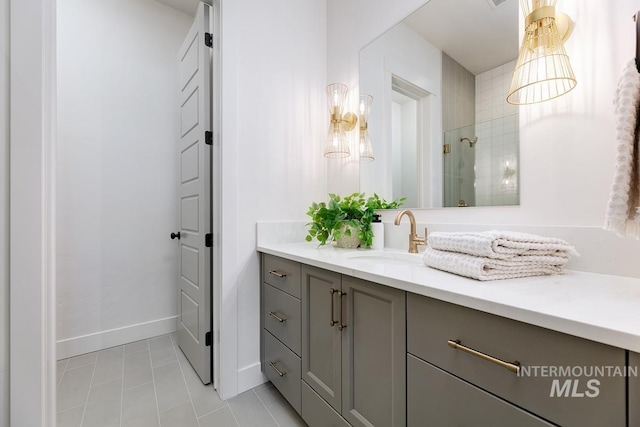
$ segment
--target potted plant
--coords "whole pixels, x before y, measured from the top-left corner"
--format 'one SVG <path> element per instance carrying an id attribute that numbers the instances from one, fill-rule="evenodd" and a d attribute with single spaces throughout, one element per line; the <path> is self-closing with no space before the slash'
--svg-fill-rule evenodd
<path id="1" fill-rule="evenodd" d="M 394 209 L 399 207 L 406 198 L 400 198 L 392 202 L 388 202 L 376 194 L 372 197 L 366 198 L 364 193 L 355 193 L 342 198 L 335 194 L 329 194 L 329 202 L 312 203 L 307 213 L 313 220 L 306 225 L 310 226 L 306 240 L 310 242 L 315 238 L 323 245 L 330 241 L 335 241 L 338 247 L 354 248 L 360 246 L 370 247 L 372 243 L 373 234 L 371 230 L 371 224 L 375 209 Z"/>

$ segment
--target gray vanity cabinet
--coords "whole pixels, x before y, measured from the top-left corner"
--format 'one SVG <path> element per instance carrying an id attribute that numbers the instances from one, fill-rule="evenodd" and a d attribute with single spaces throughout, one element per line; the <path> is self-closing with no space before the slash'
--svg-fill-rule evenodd
<path id="1" fill-rule="evenodd" d="M 311 427 L 331 425 L 343 425 L 341 420 L 331 414 L 340 414 L 352 426 L 400 427 L 406 425 L 406 353 L 405 330 L 405 295 L 403 291 L 308 266 L 302 266 L 302 375 L 303 381 L 302 416 Z"/>

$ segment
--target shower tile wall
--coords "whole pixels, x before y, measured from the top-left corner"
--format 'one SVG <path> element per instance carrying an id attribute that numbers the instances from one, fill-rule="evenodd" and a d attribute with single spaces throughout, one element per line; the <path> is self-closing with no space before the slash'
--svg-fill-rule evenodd
<path id="1" fill-rule="evenodd" d="M 475 177 L 476 181 L 476 206 L 510 205 L 519 204 L 519 124 L 518 107 L 506 103 L 506 98 L 515 64 L 515 60 L 476 76 L 475 93 L 476 105 L 476 130 L 478 141 L 475 147 L 476 165 Z"/>
<path id="2" fill-rule="evenodd" d="M 468 143 L 460 143 L 460 137 L 474 137 L 473 125 L 476 120 L 475 102 L 476 90 L 476 77 L 452 58 L 443 52 L 442 57 L 442 68 L 443 131 L 447 136 L 445 142 L 450 144 L 451 152 L 444 155 L 444 206 L 457 206 L 460 199 L 471 205 L 475 205 L 474 183 L 475 179 L 473 166 L 475 162 L 474 155 L 474 149 L 470 147 Z M 457 129 L 461 132 L 463 127 L 466 135 L 458 135 L 458 132 L 447 132 Z"/>

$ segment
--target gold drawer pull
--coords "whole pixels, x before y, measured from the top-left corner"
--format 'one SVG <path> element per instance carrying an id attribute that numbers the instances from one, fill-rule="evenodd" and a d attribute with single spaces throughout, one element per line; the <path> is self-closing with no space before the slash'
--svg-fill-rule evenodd
<path id="1" fill-rule="evenodd" d="M 343 323 L 343 296 L 345 296 L 348 294 L 345 292 L 338 292 L 339 294 L 340 302 L 339 311 L 340 309 L 339 318 L 339 324 L 338 328 L 341 332 L 345 327 L 346 329 L 347 325 Z"/>
<path id="2" fill-rule="evenodd" d="M 269 315 L 273 317 L 278 321 L 281 323 L 287 320 L 286 318 L 283 318 L 277 315 L 276 312 L 271 311 L 270 310 Z"/>
<path id="3" fill-rule="evenodd" d="M 282 372 L 276 367 L 274 362 L 269 362 L 269 364 L 276 372 L 280 377 L 282 377 L 286 375 L 286 373 Z"/>
<path id="4" fill-rule="evenodd" d="M 278 272 L 279 271 L 273 270 L 269 270 L 269 274 L 273 275 L 277 277 L 282 278 L 286 277 L 286 274 Z"/>
<path id="5" fill-rule="evenodd" d="M 516 361 L 512 363 L 501 360 L 463 345 L 462 345 L 460 340 L 450 340 L 446 343 L 451 347 L 455 349 L 461 350 L 472 355 L 479 357 L 485 360 L 498 365 L 505 368 L 514 373 L 518 374 L 520 367 L 520 362 Z"/>
<path id="6" fill-rule="evenodd" d="M 330 290 L 330 326 L 334 326 L 337 322 L 333 319 L 334 311 L 334 293 L 337 293 L 338 291 L 332 288 Z"/>

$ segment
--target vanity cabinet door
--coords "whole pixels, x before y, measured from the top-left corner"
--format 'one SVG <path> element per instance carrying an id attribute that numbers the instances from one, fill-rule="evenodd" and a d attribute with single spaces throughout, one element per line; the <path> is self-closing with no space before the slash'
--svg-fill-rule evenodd
<path id="1" fill-rule="evenodd" d="M 343 276 L 342 283 L 344 316 L 342 335 L 342 367 L 343 373 L 342 392 L 342 415 L 352 426 L 401 427 L 406 426 L 406 354 L 405 295 L 404 291 L 350 277 Z"/>
<path id="2" fill-rule="evenodd" d="M 629 414 L 629 426 L 640 426 L 640 377 L 633 374 L 640 370 L 640 354 L 630 351 L 628 360 L 629 374 L 628 404 Z"/>
<path id="3" fill-rule="evenodd" d="M 341 332 L 338 326 L 338 309 L 340 305 L 341 281 L 340 274 L 305 265 L 302 269 L 302 378 L 313 390 L 330 404 L 337 412 L 341 412 L 341 374 Z"/>

